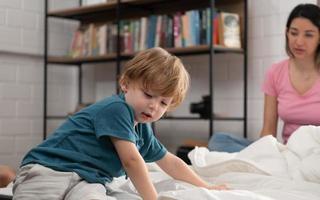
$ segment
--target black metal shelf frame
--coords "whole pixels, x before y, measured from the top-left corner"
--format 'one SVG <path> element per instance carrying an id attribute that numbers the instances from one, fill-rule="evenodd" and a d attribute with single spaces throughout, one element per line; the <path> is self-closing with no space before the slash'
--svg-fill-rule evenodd
<path id="1" fill-rule="evenodd" d="M 48 20 L 50 16 L 49 15 L 49 0 L 45 0 L 44 4 L 45 8 L 44 7 L 45 12 L 44 19 L 44 98 L 43 113 L 44 117 L 43 122 L 43 139 L 46 139 L 47 135 L 47 121 L 48 119 L 52 119 L 48 114 L 47 106 L 48 101 L 47 97 L 48 93 L 48 66 L 49 64 L 53 64 L 48 61 L 48 52 L 49 44 L 48 46 L 49 32 L 49 22 Z M 78 102 L 82 104 L 82 80 L 83 76 L 82 69 L 82 63 L 76 63 L 72 65 L 75 65 L 78 69 Z M 79 6 L 81 6 L 81 0 L 79 0 Z M 54 63 L 57 64 L 63 64 L 61 63 Z M 64 118 L 59 118 L 62 119 Z"/>
<path id="2" fill-rule="evenodd" d="M 191 5 L 199 7 L 205 6 L 203 2 L 205 0 L 201 0 L 199 5 L 196 5 L 193 0 L 178 0 L 173 1 L 163 0 L 148 0 L 151 2 L 145 3 L 148 1 L 144 0 L 137 1 L 133 5 L 117 0 L 115 4 L 107 5 L 105 9 L 98 12 L 101 14 L 108 9 L 113 9 L 116 23 L 118 24 L 117 29 L 117 50 L 115 56 L 107 57 L 84 58 L 64 60 L 54 59 L 49 59 L 48 50 L 48 30 L 49 26 L 48 22 L 48 18 L 55 17 L 66 19 L 73 19 L 87 21 L 83 18 L 88 16 L 88 13 L 84 15 L 64 16 L 60 13 L 49 13 L 48 8 L 48 0 L 45 0 L 44 42 L 44 104 L 43 113 L 44 117 L 43 124 L 43 139 L 46 139 L 47 135 L 47 120 L 52 119 L 64 119 L 68 116 L 49 116 L 47 112 L 47 106 L 48 84 L 47 80 L 48 76 L 48 65 L 53 64 L 57 64 L 75 66 L 78 68 L 78 102 L 82 104 L 82 79 L 83 75 L 82 70 L 82 64 L 105 62 L 116 62 L 116 73 L 115 81 L 120 73 L 121 61 L 130 59 L 133 55 L 123 55 L 120 51 L 120 20 L 124 18 L 121 12 L 122 9 L 127 9 L 130 5 L 132 9 L 136 9 L 144 3 L 149 5 L 152 2 L 158 4 L 153 4 L 154 9 L 149 10 L 145 8 L 140 9 L 141 12 L 148 10 L 148 14 L 152 14 L 159 13 L 159 6 L 162 4 L 183 4 L 185 9 L 189 9 L 186 1 Z M 213 134 L 214 129 L 213 125 L 213 121 L 217 120 L 230 121 L 243 121 L 243 136 L 247 138 L 247 63 L 248 65 L 247 56 L 247 18 L 248 20 L 247 14 L 248 10 L 247 5 L 247 0 L 243 0 L 243 28 L 242 32 L 243 36 L 243 49 L 229 49 L 213 46 L 212 40 L 208 46 L 196 51 L 180 51 L 176 49 L 168 49 L 169 52 L 179 56 L 184 56 L 205 54 L 209 54 L 209 63 L 208 67 L 209 73 L 209 89 L 208 93 L 210 97 L 211 101 L 210 109 L 212 114 L 214 111 L 214 86 L 213 75 L 214 63 L 213 65 L 214 54 L 225 53 L 230 53 L 243 54 L 243 80 L 244 84 L 243 93 L 243 117 L 217 117 L 213 115 L 208 119 L 205 119 L 197 117 L 186 117 L 182 116 L 178 117 L 166 117 L 161 120 L 205 120 L 209 121 L 209 137 Z M 208 0 L 211 11 L 211 18 L 213 21 L 213 13 L 217 0 Z M 116 91 L 119 92 L 119 88 L 116 80 Z M 211 33 L 214 33 L 214 27 L 211 25 Z M 224 1 L 232 4 L 233 0 Z M 81 6 L 81 0 L 79 0 L 79 6 Z M 217 2 L 222 2 L 221 0 Z"/>

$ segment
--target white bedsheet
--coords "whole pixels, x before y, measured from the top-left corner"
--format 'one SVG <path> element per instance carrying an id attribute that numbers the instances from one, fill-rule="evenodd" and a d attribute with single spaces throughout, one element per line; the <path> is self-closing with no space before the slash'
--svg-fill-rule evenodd
<path id="1" fill-rule="evenodd" d="M 151 171 L 150 173 L 155 186 L 159 194 L 159 200 L 193 200 L 197 199 L 202 200 L 282 200 L 286 199 L 291 200 L 320 200 L 320 185 L 316 183 L 286 179 L 272 176 L 253 173 L 235 172 L 228 172 L 215 177 L 203 177 L 212 183 L 218 184 L 223 183 L 227 183 L 233 190 L 221 191 L 208 190 L 201 188 L 195 187 L 189 184 L 179 181 L 171 179 L 161 171 Z M 110 186 L 110 197 L 117 199 L 141 200 L 141 199 L 134 188 L 130 180 L 126 180 L 123 178 L 115 180 Z"/>

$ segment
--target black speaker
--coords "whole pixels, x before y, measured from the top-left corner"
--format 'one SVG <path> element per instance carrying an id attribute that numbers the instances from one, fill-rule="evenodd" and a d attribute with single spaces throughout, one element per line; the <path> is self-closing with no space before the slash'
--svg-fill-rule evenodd
<path id="1" fill-rule="evenodd" d="M 180 146 L 177 150 L 177 151 L 176 155 L 180 158 L 186 163 L 189 165 L 191 164 L 191 163 L 188 157 L 188 153 L 195 148 L 192 146 Z"/>

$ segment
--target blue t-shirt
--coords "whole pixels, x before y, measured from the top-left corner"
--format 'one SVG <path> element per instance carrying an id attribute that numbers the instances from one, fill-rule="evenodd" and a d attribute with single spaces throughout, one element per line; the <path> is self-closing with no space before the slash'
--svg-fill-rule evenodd
<path id="1" fill-rule="evenodd" d="M 167 151 L 163 145 L 155 138 L 150 124 L 145 124 L 139 123 L 134 127 L 134 111 L 125 101 L 124 94 L 112 96 L 83 109 L 74 115 L 70 117 L 45 141 L 30 151 L 24 158 L 22 162 L 22 166 L 27 164 L 36 163 L 40 164 L 58 171 L 76 172 L 81 177 L 89 183 L 99 183 L 104 184 L 112 181 L 113 177 L 118 177 L 124 175 L 125 173 L 115 148 L 109 137 L 110 136 L 129 141 L 135 144 L 141 155 L 146 162 L 151 162 L 159 160 L 165 155 Z"/>

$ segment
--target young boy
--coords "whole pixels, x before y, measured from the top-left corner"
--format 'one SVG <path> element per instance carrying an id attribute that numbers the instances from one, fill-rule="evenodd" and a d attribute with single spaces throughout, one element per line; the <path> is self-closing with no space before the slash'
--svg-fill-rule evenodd
<path id="1" fill-rule="evenodd" d="M 13 188 L 14 200 L 25 199 L 68 199 L 72 200 L 87 199 L 107 200 L 106 191 L 104 185 L 112 181 L 113 177 L 117 177 L 127 174 L 143 199 L 152 200 L 157 199 L 157 193 L 150 179 L 145 162 L 156 162 L 166 173 L 176 179 L 188 182 L 197 186 L 213 189 L 224 189 L 224 186 L 210 186 L 199 177 L 180 159 L 167 151 L 163 145 L 155 138 L 149 123 L 159 120 L 165 112 L 176 107 L 183 101 L 189 85 L 189 77 L 188 73 L 179 59 L 160 48 L 154 48 L 140 52 L 130 61 L 126 65 L 119 81 L 122 93 L 105 99 L 82 110 L 70 117 L 44 142 L 30 151 L 24 158 Z"/>

